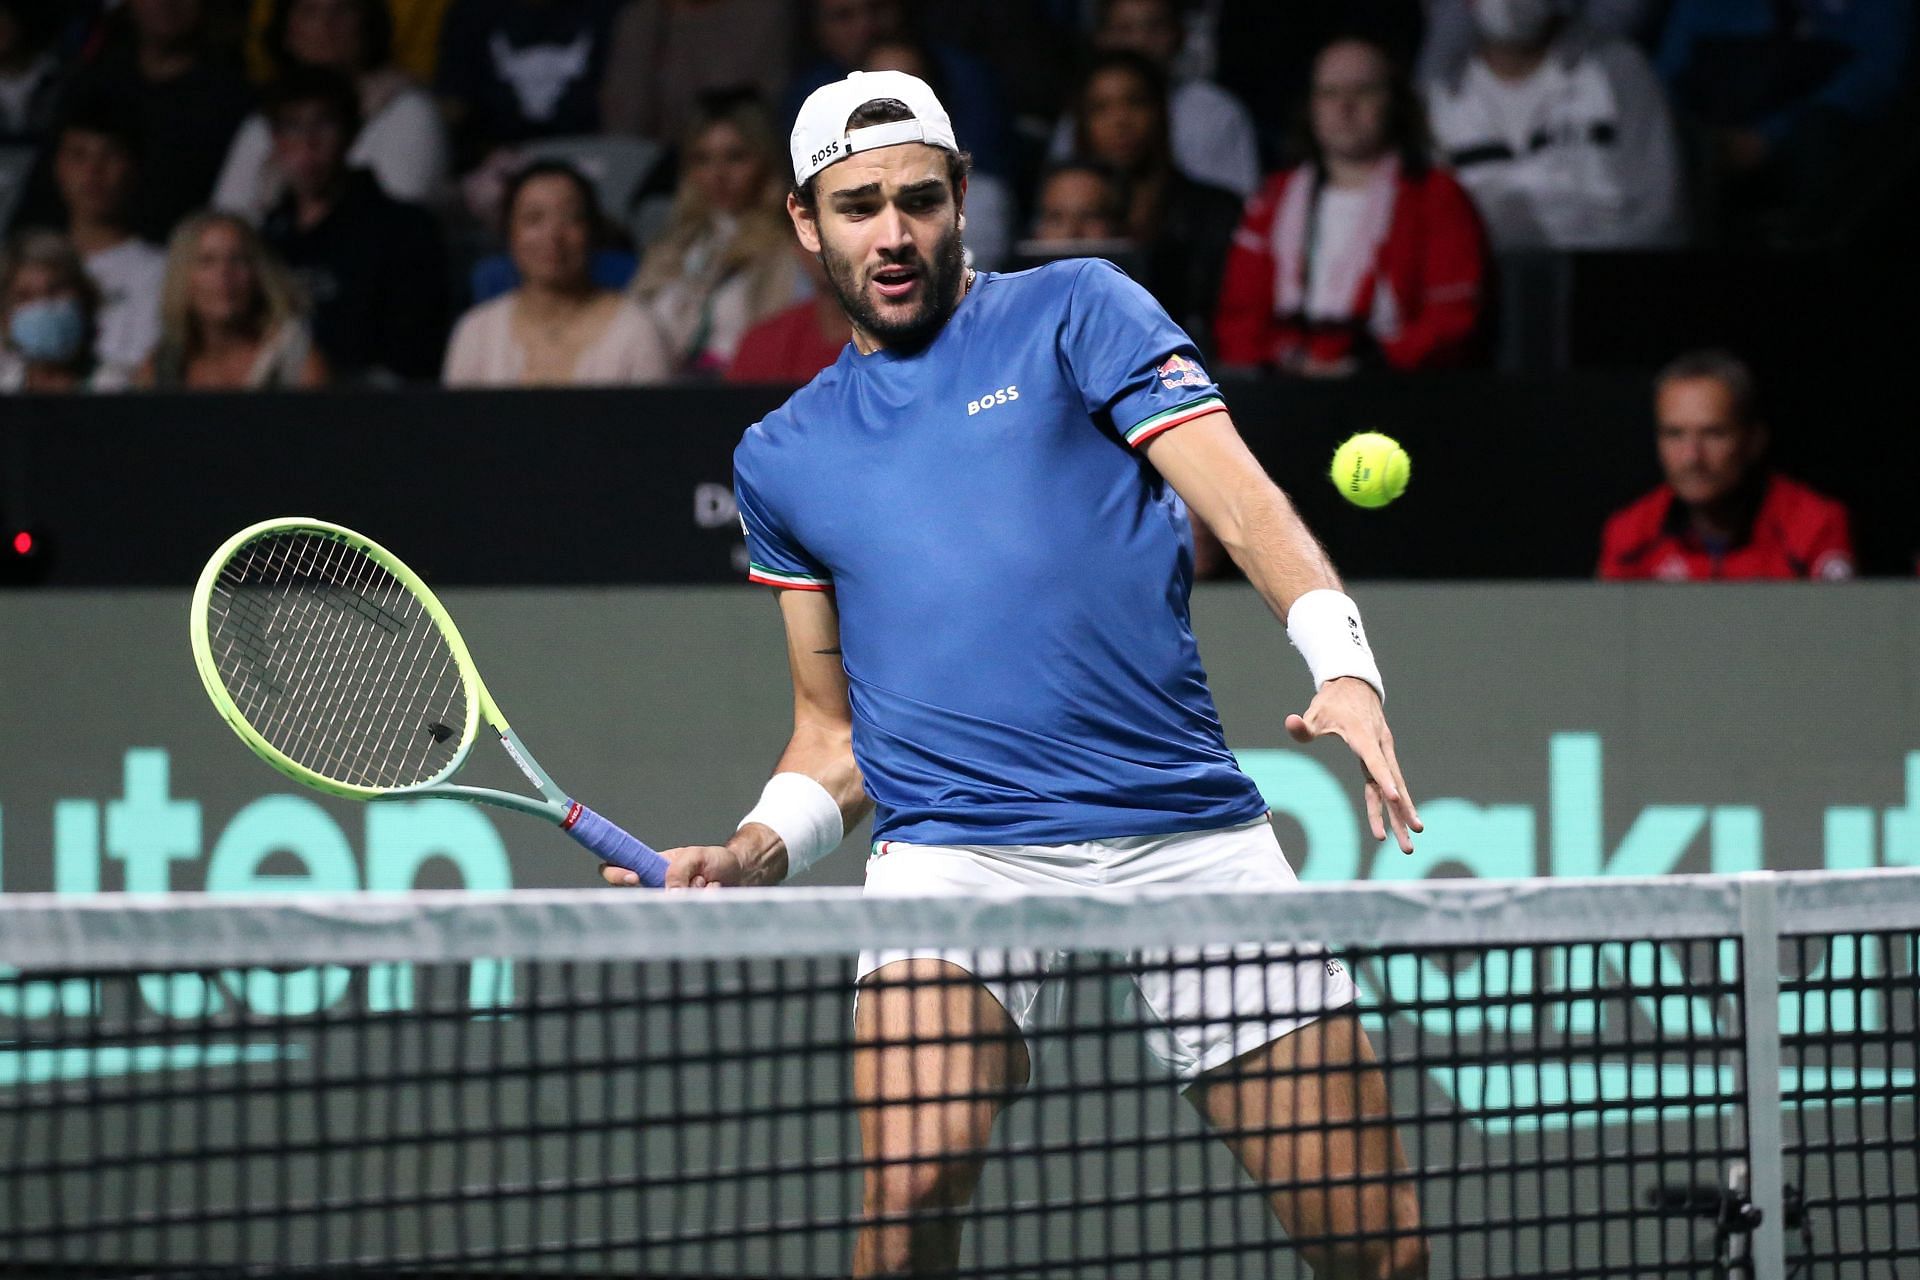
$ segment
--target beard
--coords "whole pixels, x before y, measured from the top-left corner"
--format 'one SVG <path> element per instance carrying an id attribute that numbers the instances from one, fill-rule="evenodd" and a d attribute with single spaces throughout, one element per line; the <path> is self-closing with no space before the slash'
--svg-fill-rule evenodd
<path id="1" fill-rule="evenodd" d="M 959 301 L 959 283 L 965 270 L 962 234 L 957 225 L 937 242 L 930 258 L 924 258 L 910 248 L 903 254 L 887 255 L 869 271 L 835 251 L 822 237 L 820 259 L 836 298 L 852 323 L 890 349 L 916 350 L 927 345 L 937 335 Z M 868 287 L 874 272 L 893 267 L 906 267 L 918 270 L 920 282 L 912 307 L 904 313 L 885 314 L 869 297 Z"/>

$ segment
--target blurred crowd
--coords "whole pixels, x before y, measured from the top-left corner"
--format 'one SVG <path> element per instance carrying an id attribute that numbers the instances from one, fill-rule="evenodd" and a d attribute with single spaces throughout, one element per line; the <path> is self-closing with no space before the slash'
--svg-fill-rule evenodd
<path id="1" fill-rule="evenodd" d="M 847 324 L 787 225 L 787 130 L 807 92 L 854 69 L 906 69 L 934 85 L 974 162 L 965 204 L 973 264 L 1003 271 L 1090 253 L 1113 259 L 1148 287 L 1222 371 L 1321 378 L 1483 363 L 1496 325 L 1490 282 L 1504 257 L 1533 251 L 1840 244 L 1913 159 L 1912 0 L 705 0 L 0 0 L 0 391 L 280 388 L 437 382 L 453 385 L 647 384 L 698 379 L 801 383 L 838 356 Z M 1738 385 L 1723 362 L 1693 378 Z"/>

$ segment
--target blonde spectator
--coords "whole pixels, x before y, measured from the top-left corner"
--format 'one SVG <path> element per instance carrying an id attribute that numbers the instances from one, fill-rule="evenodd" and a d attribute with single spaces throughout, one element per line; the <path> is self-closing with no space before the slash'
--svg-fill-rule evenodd
<path id="1" fill-rule="evenodd" d="M 450 386 L 502 386 L 622 384 L 662 382 L 672 373 L 667 350 L 650 317 L 623 294 L 596 286 L 589 270 L 601 221 L 592 184 L 576 169 L 560 161 L 529 164 L 509 185 L 503 208 L 509 251 L 521 283 L 514 290 L 468 311 L 457 324 L 444 365 L 444 382 Z"/>
<path id="2" fill-rule="evenodd" d="M 126 385 L 125 370 L 95 362 L 94 344 L 99 295 L 77 251 L 65 236 L 50 231 L 26 232 L 0 260 L 0 393 L 48 393 L 118 389 Z"/>
<path id="3" fill-rule="evenodd" d="M 665 335 L 676 369 L 696 373 L 719 373 L 731 362 L 746 329 L 795 302 L 802 282 L 788 247 L 793 235 L 784 206 L 789 184 L 785 158 L 765 109 L 755 99 L 735 95 L 706 100 L 682 142 L 683 173 L 668 223 L 647 250 L 633 286 L 634 295 Z"/>
<path id="4" fill-rule="evenodd" d="M 287 270 L 273 257 L 250 225 L 233 215 L 210 211 L 185 220 L 171 238 L 162 303 L 161 344 L 141 372 L 141 384 L 159 389 L 236 390 L 315 387 L 328 381 L 328 371 L 302 318 L 298 291 Z"/>
<path id="5" fill-rule="evenodd" d="M 392 64 L 393 23 L 384 0 L 275 0 L 262 39 L 277 77 L 295 68 L 322 68 L 350 76 L 358 90 L 361 124 L 347 158 L 349 165 L 370 170 L 385 193 L 398 201 L 431 204 L 444 198 L 449 192 L 450 149 L 445 127 L 432 96 Z M 285 181 L 276 164 L 271 126 L 264 112 L 256 112 L 243 123 L 227 153 L 213 197 L 214 207 L 240 214 L 257 224 L 285 190 Z"/>

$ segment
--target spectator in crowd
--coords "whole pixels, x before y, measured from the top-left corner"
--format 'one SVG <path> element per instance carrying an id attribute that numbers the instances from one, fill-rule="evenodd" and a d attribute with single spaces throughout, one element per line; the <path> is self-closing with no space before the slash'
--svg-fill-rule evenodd
<path id="1" fill-rule="evenodd" d="M 162 308 L 162 341 L 142 371 L 141 384 L 158 389 L 255 390 L 317 387 L 328 381 L 328 369 L 301 317 L 297 285 L 249 223 L 231 214 L 207 212 L 184 219 L 171 238 Z"/>
<path id="2" fill-rule="evenodd" d="M 763 383 L 796 386 L 808 382 L 823 369 L 835 363 L 851 338 L 847 317 L 828 285 L 824 269 L 815 255 L 805 252 L 796 242 L 793 247 L 812 284 L 813 294 L 753 326 L 742 338 L 734 361 L 727 369 L 727 380 L 737 383 Z"/>
<path id="3" fill-rule="evenodd" d="M 1016 218 L 1015 197 L 1007 181 L 997 174 L 974 169 L 969 174 L 965 199 L 967 218 L 966 247 L 970 264 L 984 270 L 1002 267 L 1012 247 L 1012 228 Z M 946 100 L 947 89 L 940 63 L 929 46 L 917 39 L 905 36 L 880 39 L 871 46 L 861 71 L 900 71 L 926 81 L 942 101 Z"/>
<path id="4" fill-rule="evenodd" d="M 1661 372 L 1656 381 L 1657 451 L 1666 482 L 1606 521 L 1598 575 L 1611 580 L 1846 579 L 1854 574 L 1854 556 L 1846 507 L 1766 468 L 1768 433 L 1757 412 L 1754 377 L 1744 363 L 1722 350 L 1683 355 Z"/>
<path id="5" fill-rule="evenodd" d="M 45 0 L 0 0 L 0 141 L 13 139 L 38 140 L 47 136 L 55 121 L 64 77 L 61 63 L 52 47 L 63 20 L 57 6 Z"/>
<path id="6" fill-rule="evenodd" d="M 424 209 L 398 201 L 384 191 L 372 172 L 352 165 L 361 96 L 354 80 L 337 70 L 295 66 L 269 87 L 266 114 L 275 150 L 274 167 L 287 187 L 262 226 L 266 242 L 294 272 L 311 303 L 313 336 L 335 377 L 380 381 L 436 379 L 449 312 L 447 255 L 436 220 Z"/>
<path id="7" fill-rule="evenodd" d="M 749 96 L 731 93 L 705 101 L 683 138 L 680 182 L 666 226 L 647 248 L 631 291 L 666 340 L 673 366 L 678 372 L 717 375 L 726 369 L 748 327 L 787 307 L 795 299 L 800 281 L 789 248 L 794 236 L 784 207 L 788 182 L 786 159 L 764 106 Z"/>
<path id="8" fill-rule="evenodd" d="M 1552 0 L 1471 0 L 1478 41 L 1471 56 L 1447 68 L 1426 88 L 1431 124 L 1441 152 L 1473 196 L 1499 249 L 1598 249 L 1666 247 L 1684 240 L 1683 177 L 1679 146 L 1662 89 L 1645 55 L 1628 42 L 1599 39 L 1565 18 Z"/>
<path id="9" fill-rule="evenodd" d="M 252 98 L 237 57 L 222 51 L 210 32 L 205 0 L 127 0 L 111 21 L 105 49 L 75 86 L 76 95 L 116 94 L 141 131 L 140 154 L 149 159 L 134 201 L 133 226 L 144 238 L 163 242 L 183 216 L 207 204 L 223 158 Z"/>
<path id="10" fill-rule="evenodd" d="M 1170 79 L 1169 111 L 1174 160 L 1182 172 L 1194 180 L 1249 196 L 1261 183 L 1257 137 L 1251 113 L 1233 95 L 1206 79 L 1176 76 L 1175 69 L 1186 35 L 1177 0 L 1102 0 L 1093 44 L 1100 50 L 1131 50 L 1153 61 Z M 1064 119 L 1055 131 L 1051 155 L 1058 160 L 1072 153 L 1072 121 Z"/>
<path id="11" fill-rule="evenodd" d="M 1425 7 L 1413 0 L 1340 0 L 1336 3 L 1277 3 L 1273 0 L 1206 0 L 1188 7 L 1189 49 L 1212 55 L 1211 77 L 1253 112 L 1269 170 L 1279 165 L 1295 125 L 1298 104 L 1306 97 L 1314 56 L 1335 38 L 1362 34 L 1390 50 L 1397 66 L 1411 66 L 1420 48 Z"/>
<path id="12" fill-rule="evenodd" d="M 610 44 L 612 22 L 623 0 L 453 0 L 444 19 L 437 83 L 443 109 L 454 131 L 456 167 L 464 173 L 512 144 L 538 138 L 594 134 L 600 129 L 599 95 Z"/>
<path id="13" fill-rule="evenodd" d="M 1046 244 L 1125 241 L 1127 236 L 1129 201 L 1125 180 L 1114 170 L 1093 160 L 1072 160 L 1053 166 L 1042 179 L 1037 197 L 1033 240 Z"/>
<path id="14" fill-rule="evenodd" d="M 389 19 L 392 64 L 417 85 L 434 84 L 442 25 L 451 0 L 379 0 Z M 257 81 L 265 83 L 280 69 L 268 47 L 268 31 L 283 0 L 245 0 L 250 8 L 248 66 Z"/>
<path id="15" fill-rule="evenodd" d="M 1331 44 L 1316 58 L 1301 146 L 1306 162 L 1273 178 L 1250 204 L 1228 257 L 1216 329 L 1218 359 L 1225 365 L 1272 368 L 1310 376 L 1342 376 L 1369 362 L 1406 370 L 1461 364 L 1470 356 L 1479 329 L 1487 264 L 1484 231 L 1468 196 L 1454 179 L 1431 163 L 1419 100 L 1384 48 L 1365 39 L 1342 39 Z"/>
<path id="16" fill-rule="evenodd" d="M 576 168 L 559 161 L 539 161 L 524 167 L 508 185 L 504 212 L 509 248 L 521 282 L 514 290 L 468 311 L 456 326 L 445 361 L 444 382 L 455 387 L 658 383 L 672 376 L 669 352 L 649 316 L 621 293 L 595 285 L 589 262 L 602 225 L 594 187 Z"/>
<path id="17" fill-rule="evenodd" d="M 661 141 L 682 137 L 704 96 L 720 90 L 752 90 L 762 101 L 773 101 L 784 86 L 794 60 L 795 12 L 790 0 L 634 0 L 616 19 L 601 100 L 603 127 L 607 132 L 626 133 Z"/>
<path id="18" fill-rule="evenodd" d="M 1210 345 L 1210 332 L 1229 244 L 1242 215 L 1242 199 L 1226 189 L 1198 183 L 1182 174 L 1173 164 L 1167 112 L 1167 81 L 1158 65 L 1132 51 L 1114 51 L 1096 56 L 1082 83 L 1075 109 L 1075 154 L 1104 163 L 1122 175 L 1132 193 L 1126 228 L 1128 237 L 1144 248 L 1148 265 L 1142 283 L 1201 347 Z"/>
<path id="19" fill-rule="evenodd" d="M 1880 140 L 1868 127 L 1882 120 L 1903 89 L 1903 75 L 1914 56 L 1914 0 L 1674 0 L 1658 50 L 1658 67 L 1682 108 L 1710 131 L 1735 234 L 1806 235 L 1829 225 L 1849 208 L 1846 169 Z"/>
<path id="20" fill-rule="evenodd" d="M 874 46 L 883 40 L 899 41 L 913 38 L 904 0 L 812 0 L 812 35 L 818 56 L 802 68 L 790 84 L 780 117 L 785 126 L 797 117 L 801 104 L 814 89 L 866 67 Z M 927 45 L 943 89 L 942 103 L 947 107 L 958 138 L 973 156 L 973 171 L 1005 176 L 1011 172 L 1007 117 L 1000 82 L 990 66 L 951 45 Z"/>
<path id="21" fill-rule="evenodd" d="M 274 0 L 264 39 L 276 77 L 301 69 L 325 68 L 351 78 L 358 91 L 357 113 L 362 122 L 347 160 L 373 174 L 382 189 L 395 200 L 434 204 L 446 195 L 450 160 L 444 125 L 431 97 L 391 63 L 392 23 L 384 0 Z M 214 205 L 258 221 L 285 191 L 285 176 L 275 163 L 275 141 L 264 111 L 248 117 L 233 141 L 215 189 Z"/>
<path id="22" fill-rule="evenodd" d="M 161 296 L 166 266 L 165 252 L 134 234 L 129 217 L 141 175 L 140 132 L 112 98 L 98 95 L 75 102 L 60 125 L 54 152 L 53 171 L 65 213 L 65 231 L 72 246 L 81 256 L 97 295 L 96 354 L 104 366 L 136 370 L 151 353 L 159 337 Z"/>
<path id="23" fill-rule="evenodd" d="M 0 318 L 5 324 L 0 345 L 0 393 L 39 393 L 121 389 L 128 383 L 126 370 L 99 362 L 94 353 L 94 328 L 99 298 L 78 254 L 64 236 L 46 230 L 25 233 L 0 262 Z"/>
<path id="24" fill-rule="evenodd" d="M 1472 14 L 1473 0 L 1424 0 L 1426 22 L 1415 70 L 1417 81 L 1424 83 L 1441 77 L 1445 71 L 1470 57 L 1477 38 Z M 1570 0 L 1559 0 L 1561 7 L 1574 14 L 1585 31 L 1598 38 L 1630 40 L 1647 48 L 1649 43 L 1668 0 L 1582 0 L 1576 5 Z"/>

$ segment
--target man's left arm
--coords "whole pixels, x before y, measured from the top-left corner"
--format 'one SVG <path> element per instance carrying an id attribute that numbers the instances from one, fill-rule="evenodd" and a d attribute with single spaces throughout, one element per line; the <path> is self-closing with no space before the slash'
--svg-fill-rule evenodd
<path id="1" fill-rule="evenodd" d="M 1341 619 L 1294 617 L 1295 605 L 1311 593 L 1328 592 L 1309 601 L 1304 614 L 1344 600 L 1341 582 L 1327 555 L 1288 500 L 1250 452 L 1224 409 L 1188 421 L 1145 442 L 1144 454 L 1192 510 L 1211 529 L 1303 650 L 1316 647 L 1304 628 L 1344 625 Z M 1331 733 L 1346 742 L 1366 770 L 1366 807 L 1374 839 L 1385 840 L 1390 830 L 1404 852 L 1412 852 L 1412 834 L 1424 829 L 1401 772 L 1379 693 L 1366 678 L 1340 674 L 1321 683 L 1305 713 L 1288 716 L 1285 728 L 1299 742 Z M 1343 619 L 1351 627 L 1355 643 L 1365 646 L 1355 612 Z"/>

